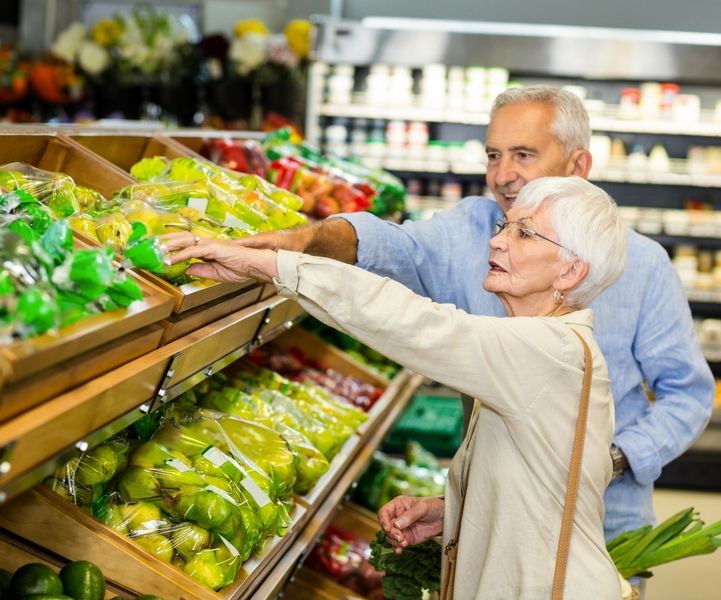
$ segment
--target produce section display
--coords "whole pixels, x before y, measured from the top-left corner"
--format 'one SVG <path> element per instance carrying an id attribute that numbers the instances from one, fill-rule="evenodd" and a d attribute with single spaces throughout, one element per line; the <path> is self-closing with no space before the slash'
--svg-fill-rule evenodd
<path id="1" fill-rule="evenodd" d="M 339 401 L 317 385 L 293 382 L 272 371 L 247 366 L 216 375 L 182 395 L 178 400 L 136 423 L 131 429 L 70 461 L 44 482 L 47 487 L 93 514 L 100 520 L 211 589 L 219 590 L 233 582 L 241 565 L 273 536 L 282 536 L 291 521 L 294 494 L 304 494 L 311 490 L 346 440 L 367 417 L 359 410 Z"/>
<path id="2" fill-rule="evenodd" d="M 12 190 L 24 190 L 33 194 L 48 207 L 55 218 L 67 218 L 72 228 L 92 241 L 109 246 L 116 252 L 128 254 L 126 248 L 136 237 L 133 223 L 142 223 L 146 234 L 155 235 L 179 231 L 187 231 L 199 236 L 232 239 L 267 230 L 297 226 L 306 222 L 306 217 L 296 211 L 303 204 L 300 198 L 253 175 L 243 175 L 191 158 L 166 159 L 162 156 L 140 160 L 132 167 L 131 174 L 141 182 L 118 190 L 110 200 L 90 189 L 76 185 L 70 177 L 61 173 L 53 173 L 20 163 L 5 165 L 0 172 L 0 185 Z M 186 262 L 169 267 L 163 265 L 158 245 L 153 255 L 142 257 L 136 266 L 156 272 L 168 281 L 179 285 L 189 280 L 185 273 L 190 263 Z"/>
<path id="3" fill-rule="evenodd" d="M 333 355 L 332 370 L 317 362 L 285 377 L 252 360 L 209 376 L 228 361 L 278 337 L 302 314 L 294 303 L 258 292 L 245 305 L 237 301 L 234 314 L 217 309 L 234 290 L 195 295 L 181 307 L 176 292 L 191 295 L 195 286 L 171 287 L 143 272 L 142 277 L 128 267 L 150 270 L 161 259 L 156 234 L 172 231 L 180 216 L 195 225 L 175 228 L 201 234 L 200 229 L 215 226 L 217 216 L 250 212 L 257 225 L 224 222 L 211 235 L 231 237 L 307 221 L 296 209 L 303 199 L 258 178 L 213 167 L 193 157 L 165 158 L 140 152 L 120 168 L 96 150 L 79 151 L 68 161 L 62 150 L 74 148 L 72 140 L 60 133 L 47 144 L 24 144 L 23 136 L 15 136 L 20 164 L 8 151 L 0 168 L 1 198 L 14 199 L 2 209 L 2 252 L 10 235 L 24 245 L 22 267 L 27 269 L 26 250 L 42 264 L 57 244 L 75 254 L 91 251 L 110 263 L 119 277 L 137 283 L 145 298 L 125 311 L 106 311 L 89 319 L 93 341 L 85 341 L 85 317 L 73 323 L 74 314 L 61 315 L 68 320 L 37 335 L 23 325 L 23 335 L 33 335 L 43 356 L 28 355 L 29 341 L 18 344 L 18 328 L 0 343 L 3 377 L 9 355 L 13 378 L 4 380 L 0 433 L 0 520 L 5 533 L 55 555 L 58 563 L 96 556 L 111 589 L 137 594 L 146 589 L 160 597 L 244 597 L 291 573 L 280 558 L 297 552 L 299 535 L 318 527 L 340 500 L 338 495 L 361 470 L 367 449 L 376 447 L 421 378 L 405 372 L 392 385 L 340 355 Z M 163 346 L 161 325 L 176 318 L 184 331 Z M 14 287 L 12 300 L 5 293 L 0 304 L 3 319 L 18 304 Z M 105 289 L 91 307 L 110 308 L 111 293 Z M 85 261 L 65 273 L 95 277 Z M 169 389 L 174 402 L 165 404 L 153 391 Z M 8 410 L 5 391 L 19 401 Z M 17 553 L 9 569 L 24 564 Z M 85 364 L 92 364 L 89 376 L 80 377 Z M 12 362 L 21 352 L 33 360 Z M 209 300 L 210 319 L 200 319 Z M 83 280 L 83 291 L 100 292 Z M 44 240 L 33 230 L 43 228 L 49 237 Z M 88 243 L 94 236 L 105 248 Z M 178 317 L 170 313 L 174 298 Z"/>
<path id="4" fill-rule="evenodd" d="M 230 169 L 261 175 L 278 186 L 295 193 L 303 199 L 302 211 L 316 218 L 324 218 L 330 215 L 345 212 L 369 211 L 378 215 L 391 215 L 403 211 L 405 199 L 405 190 L 401 181 L 389 173 L 380 169 L 372 169 L 360 163 L 323 154 L 315 148 L 303 142 L 294 142 L 290 129 L 280 129 L 267 135 L 260 148 L 255 142 L 239 142 L 227 140 L 211 140 L 202 152 L 217 163 Z"/>

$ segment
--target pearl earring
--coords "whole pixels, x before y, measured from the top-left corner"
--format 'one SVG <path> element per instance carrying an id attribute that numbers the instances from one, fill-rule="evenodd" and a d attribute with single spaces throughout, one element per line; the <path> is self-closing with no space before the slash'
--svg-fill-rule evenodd
<path id="1" fill-rule="evenodd" d="M 559 290 L 554 288 L 552 297 L 555 304 L 559 304 L 563 301 L 564 297 L 564 294 L 560 291 Z"/>

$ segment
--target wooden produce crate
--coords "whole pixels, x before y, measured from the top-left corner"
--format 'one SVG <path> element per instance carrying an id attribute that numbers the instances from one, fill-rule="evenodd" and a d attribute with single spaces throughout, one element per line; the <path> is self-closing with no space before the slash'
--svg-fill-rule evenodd
<path id="1" fill-rule="evenodd" d="M 53 332 L 49 332 L 0 347 L 0 358 L 4 363 L 5 388 L 0 395 L 0 423 L 66 390 L 70 389 L 158 347 L 163 330 L 153 324 L 169 316 L 172 309 L 172 299 L 160 289 L 130 271 L 129 276 L 135 278 L 143 291 L 143 299 L 132 304 L 126 309 L 118 309 L 94 315 Z"/>
<path id="2" fill-rule="evenodd" d="M 96 190 L 104 196 L 109 198 L 119 189 L 133 182 L 129 175 L 111 163 L 69 138 L 61 134 L 45 134 L 35 133 L 21 134 L 0 132 L 0 165 L 16 162 L 26 163 L 44 170 L 64 173 L 72 177 L 77 184 Z"/>
<path id="3" fill-rule="evenodd" d="M 287 350 L 295 346 L 301 348 L 305 355 L 309 358 L 316 361 L 324 367 L 333 369 L 343 374 L 355 377 L 384 389 L 388 387 L 390 381 L 339 349 L 326 342 L 314 334 L 302 328 L 295 328 L 274 340 L 273 344 L 278 347 Z"/>
<path id="4" fill-rule="evenodd" d="M 176 141 L 156 134 L 139 134 L 87 132 L 71 134 L 72 140 L 124 172 L 129 184 L 138 182 L 128 174 L 131 166 L 143 158 L 162 156 L 169 158 L 188 157 L 204 159 Z M 167 290 L 173 297 L 175 302 L 174 313 L 179 314 L 215 302 L 212 312 L 199 311 L 192 315 L 193 321 L 180 326 L 178 332 L 190 331 L 190 323 L 197 327 L 207 324 L 213 319 L 229 314 L 239 307 L 237 292 L 259 286 L 254 280 L 248 278 L 238 283 L 193 282 L 174 287 L 156 275 L 143 271 L 142 274 L 151 281 Z M 171 320 L 164 336 L 164 341 L 175 339 L 184 333 L 173 333 L 172 330 L 180 317 Z M 216 302 L 223 297 L 225 302 Z M 249 299 L 253 296 L 242 296 Z"/>
<path id="5" fill-rule="evenodd" d="M 243 597 L 243 592 L 254 579 L 266 574 L 268 563 L 281 554 L 297 533 L 299 517 L 306 510 L 298 504 L 291 512 L 292 522 L 285 536 L 270 538 L 261 550 L 242 566 L 235 581 L 218 592 L 213 591 L 169 564 L 159 560 L 143 547 L 94 518 L 83 510 L 43 486 L 39 486 L 5 504 L 0 510 L 0 527 L 69 561 L 78 560 L 91 556 L 109 581 L 136 594 L 154 594 L 166 599 L 209 600 Z"/>

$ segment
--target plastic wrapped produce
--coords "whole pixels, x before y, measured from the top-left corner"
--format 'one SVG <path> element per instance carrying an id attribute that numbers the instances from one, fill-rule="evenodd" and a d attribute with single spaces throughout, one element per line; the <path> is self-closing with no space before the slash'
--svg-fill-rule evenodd
<path id="1" fill-rule="evenodd" d="M 183 157 L 170 160 L 160 157 L 142 159 L 131 168 L 131 174 L 143 182 L 196 182 L 205 184 L 214 197 L 224 201 L 239 211 L 246 206 L 264 218 L 264 222 L 247 223 L 259 230 L 276 229 L 292 227 L 307 223 L 307 218 L 296 211 L 302 206 L 302 200 L 297 196 L 270 183 L 255 175 L 237 173 L 205 161 Z"/>
<path id="2" fill-rule="evenodd" d="M 76 213 L 84 213 L 91 212 L 104 201 L 103 196 L 97 192 L 88 188 L 76 185 L 73 179 L 68 175 L 46 171 L 23 163 L 10 163 L 0 167 L 0 187 L 13 191 L 24 190 L 49 207 L 55 217 L 60 218 L 67 217 Z"/>
<path id="3" fill-rule="evenodd" d="M 21 190 L 0 195 L 0 314 L 0 343 L 8 343 L 15 338 L 25 338 L 73 323 L 96 313 L 128 306 L 134 301 L 142 298 L 142 291 L 136 282 L 114 266 L 112 252 L 108 249 L 75 249 L 70 229 L 66 221 L 39 218 L 46 211 L 32 196 Z"/>
<path id="4" fill-rule="evenodd" d="M 396 496 L 400 495 L 425 496 L 438 496 L 444 493 L 447 470 L 438 468 L 427 468 L 409 464 L 403 460 L 390 457 L 380 452 L 375 452 L 371 463 L 360 479 L 353 495 L 355 501 L 372 510 L 376 511 L 384 504 Z M 409 450 L 409 456 L 421 459 L 427 463 L 429 459 L 420 453 L 418 448 Z"/>
<path id="5" fill-rule="evenodd" d="M 353 188 L 366 193 L 371 200 L 370 212 L 378 215 L 393 214 L 403 211 L 405 203 L 405 189 L 401 180 L 382 169 L 372 169 L 359 162 L 345 160 L 322 154 L 319 150 L 305 143 L 296 144 L 291 141 L 291 132 L 287 127 L 270 133 L 264 138 L 262 145 L 269 160 L 276 161 L 285 158 L 293 157 L 320 168 L 328 175 L 351 183 Z"/>
<path id="6" fill-rule="evenodd" d="M 206 393 L 198 400 L 201 406 L 240 417 L 256 420 L 278 432 L 285 440 L 296 459 L 297 478 L 293 488 L 294 493 L 304 494 L 308 492 L 317 481 L 329 468 L 328 460 L 319 447 L 307 436 L 308 430 L 318 443 L 321 432 L 326 430 L 320 422 L 313 424 L 309 418 L 298 411 L 297 407 L 279 393 L 270 391 L 249 394 L 231 386 L 225 385 Z M 333 447 L 339 447 L 345 439 L 334 442 Z M 313 435 L 313 431 L 318 431 L 319 435 Z M 273 402 L 273 398 L 280 401 Z"/>
<path id="7" fill-rule="evenodd" d="M 215 164 L 232 170 L 257 175 L 266 179 L 267 162 L 262 149 L 259 144 L 253 141 L 246 141 L 240 142 L 227 139 L 213 139 L 206 143 L 201 153 Z"/>

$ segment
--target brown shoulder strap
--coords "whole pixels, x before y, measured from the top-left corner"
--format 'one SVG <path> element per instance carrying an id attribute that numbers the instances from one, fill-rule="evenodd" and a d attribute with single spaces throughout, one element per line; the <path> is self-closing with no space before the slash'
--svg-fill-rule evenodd
<path id="1" fill-rule="evenodd" d="M 567 482 L 567 488 L 556 559 L 552 589 L 551 600 L 563 600 L 565 580 L 576 501 L 579 482 L 589 406 L 589 401 L 592 372 L 592 360 L 590 348 L 584 339 L 577 331 L 573 330 L 582 343 L 584 352 L 584 373 L 580 403 Z"/>

